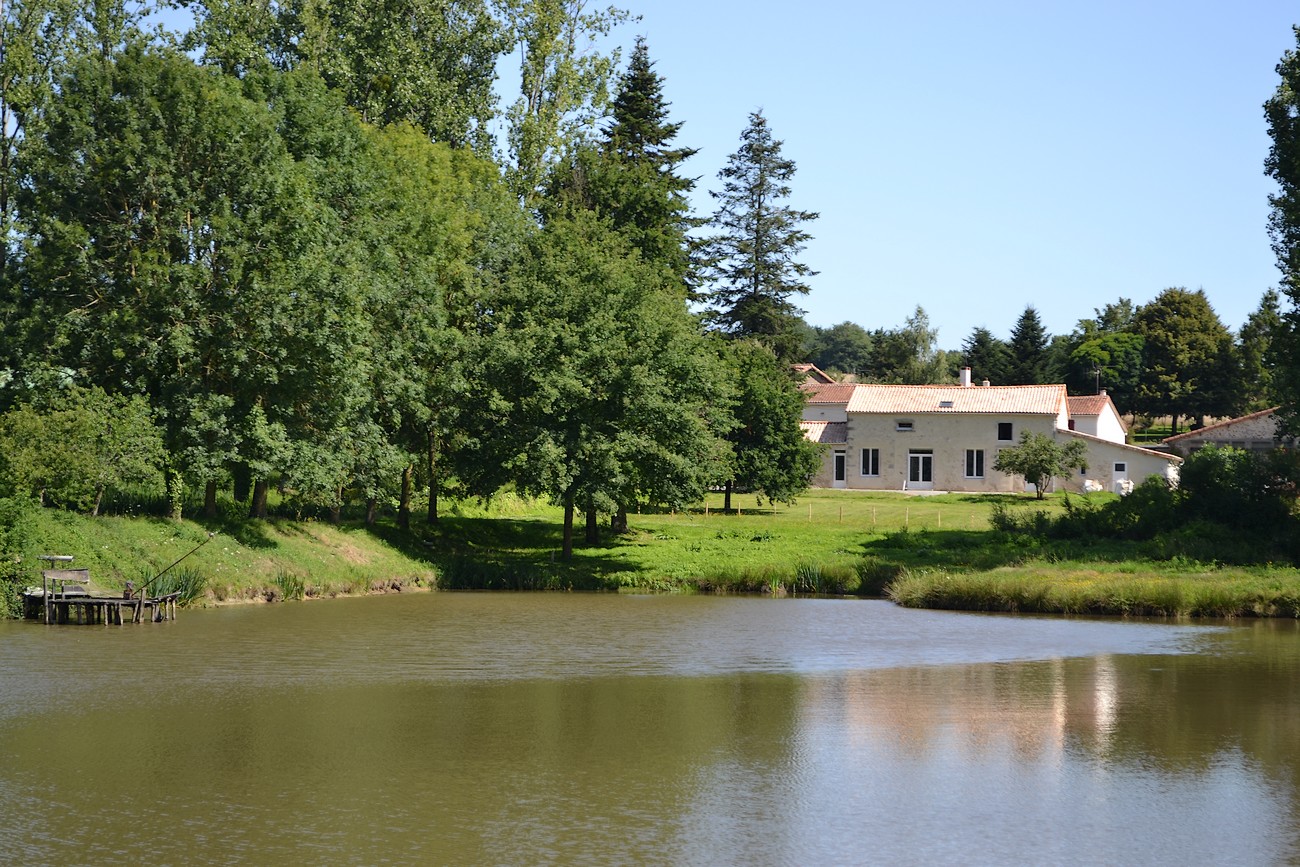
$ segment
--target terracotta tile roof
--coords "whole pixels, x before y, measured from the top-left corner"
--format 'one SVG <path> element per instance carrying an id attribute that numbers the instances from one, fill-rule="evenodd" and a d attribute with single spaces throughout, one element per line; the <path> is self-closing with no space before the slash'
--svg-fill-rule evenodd
<path id="1" fill-rule="evenodd" d="M 1058 433 L 1074 438 L 1103 444 L 1125 450 L 1141 453 L 1150 457 L 1160 458 L 1172 463 L 1181 464 L 1184 460 L 1176 454 L 1154 450 L 1131 444 L 1117 442 L 1088 434 L 1075 430 L 1062 430 L 1058 429 Z"/>
<path id="2" fill-rule="evenodd" d="M 1088 416 L 1100 416 L 1107 406 L 1112 404 L 1110 397 L 1104 393 L 1099 395 L 1067 396 L 1068 412 L 1071 417 Z"/>
<path id="3" fill-rule="evenodd" d="M 1226 420 L 1177 435 L 1165 438 L 1162 442 L 1166 443 L 1177 442 L 1187 438 L 1203 434 L 1207 432 L 1225 428 L 1244 422 L 1269 416 L 1276 412 L 1280 407 L 1274 407 L 1240 417 Z"/>
<path id="4" fill-rule="evenodd" d="M 966 413 L 1059 415 L 1066 398 L 1065 385 L 1013 386 L 946 386 L 868 385 L 858 384 L 848 404 L 847 411 L 853 413 Z"/>
<path id="5" fill-rule="evenodd" d="M 792 369 L 797 372 L 805 375 L 805 384 L 826 384 L 834 382 L 833 378 L 828 375 L 812 364 L 806 363 L 792 365 Z"/>
<path id="6" fill-rule="evenodd" d="M 806 439 L 812 442 L 822 444 L 845 444 L 847 440 L 847 423 L 843 422 L 811 421 L 802 421 L 800 425 Z"/>
<path id="7" fill-rule="evenodd" d="M 833 384 L 806 384 L 800 388 L 806 394 L 806 402 L 810 404 L 847 404 L 852 396 L 854 390 L 857 386 L 850 384 L 831 383 Z"/>

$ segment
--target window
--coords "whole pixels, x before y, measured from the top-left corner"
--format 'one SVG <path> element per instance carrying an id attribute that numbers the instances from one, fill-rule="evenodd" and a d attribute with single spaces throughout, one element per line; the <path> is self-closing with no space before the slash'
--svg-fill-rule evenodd
<path id="1" fill-rule="evenodd" d="M 1116 462 L 1114 465 L 1114 471 L 1116 474 L 1125 473 L 1127 472 L 1126 463 L 1122 462 Z"/>
<path id="2" fill-rule="evenodd" d="M 863 448 L 861 451 L 861 461 L 860 470 L 862 476 L 879 476 L 879 449 L 871 448 Z"/>
<path id="3" fill-rule="evenodd" d="M 1011 422 L 998 422 L 998 441 L 1011 441 L 1013 438 L 1012 427 L 1013 427 Z"/>
<path id="4" fill-rule="evenodd" d="M 837 483 L 843 483 L 846 479 L 846 452 L 842 451 L 835 451 L 833 457 L 833 469 L 834 475 L 833 480 Z"/>
<path id="5" fill-rule="evenodd" d="M 953 408 L 954 402 L 950 400 L 943 400 L 939 402 L 939 408 Z"/>
<path id="6" fill-rule="evenodd" d="M 1076 430 L 1076 423 L 1075 419 L 1070 418 L 1072 419 L 1068 419 L 1068 429 L 1074 431 L 1072 430 Z"/>
<path id="7" fill-rule="evenodd" d="M 913 421 L 906 421 L 900 420 L 896 422 L 896 431 L 905 432 L 911 432 L 913 429 Z"/>
<path id="8" fill-rule="evenodd" d="M 966 478 L 984 478 L 984 460 L 985 454 L 983 449 L 968 449 L 965 453 L 965 474 Z"/>

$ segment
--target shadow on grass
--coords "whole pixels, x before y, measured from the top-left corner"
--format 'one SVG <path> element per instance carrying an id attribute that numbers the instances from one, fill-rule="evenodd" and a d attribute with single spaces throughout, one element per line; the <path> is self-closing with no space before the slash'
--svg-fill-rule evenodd
<path id="1" fill-rule="evenodd" d="M 366 528 L 369 533 L 409 557 L 435 566 L 439 574 L 438 585 L 445 589 L 567 590 L 613 590 L 628 583 L 631 576 L 642 571 L 639 566 L 595 551 L 612 551 L 621 546 L 618 539 L 603 531 L 597 545 L 584 545 L 579 529 L 572 561 L 561 561 L 562 527 L 550 521 L 493 517 L 442 517 L 435 526 L 413 521 L 409 532 L 389 523 L 380 523 Z"/>
<path id="2" fill-rule="evenodd" d="M 277 548 L 279 544 L 268 534 L 274 520 L 265 520 L 193 517 L 194 522 L 208 531 L 231 538 L 247 549 L 266 550 Z"/>

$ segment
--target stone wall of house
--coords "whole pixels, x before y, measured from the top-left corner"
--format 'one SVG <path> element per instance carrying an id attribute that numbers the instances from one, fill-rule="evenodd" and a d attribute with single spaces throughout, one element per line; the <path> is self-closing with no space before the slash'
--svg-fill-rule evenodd
<path id="1" fill-rule="evenodd" d="M 1054 425 L 1060 420 L 1040 415 L 906 414 L 891 415 L 855 413 L 848 417 L 846 445 L 824 446 L 822 466 L 812 482 L 817 487 L 846 487 L 850 489 L 899 491 L 921 489 L 969 492 L 1019 492 L 1027 489 L 1022 477 L 998 473 L 992 468 L 999 449 L 1015 446 L 1026 429 L 1065 442 L 1074 436 Z M 1079 437 L 1087 446 L 1088 471 L 1066 479 L 1055 479 L 1050 490 L 1066 489 L 1081 492 L 1089 488 L 1111 491 L 1128 481 L 1135 485 L 1152 475 L 1177 479 L 1176 463 L 1159 454 L 1114 443 Z M 910 454 L 929 452 L 933 479 L 927 487 L 909 482 Z M 967 476 L 967 450 L 983 451 L 983 475 Z M 843 449 L 846 455 L 846 479 L 838 485 L 833 478 L 834 451 Z M 864 450 L 879 450 L 875 475 L 864 474 L 866 461 Z M 1000 421 L 1012 424 L 1010 440 L 998 440 Z M 911 430 L 899 430 L 900 423 L 911 422 Z"/>
<path id="2" fill-rule="evenodd" d="M 1005 475 L 992 470 L 999 449 L 1016 445 L 1024 429 L 1051 436 L 1056 419 L 1039 415 L 948 414 L 936 413 L 885 415 L 855 413 L 849 416 L 847 442 L 847 487 L 853 489 L 880 490 L 902 490 L 923 488 L 908 481 L 910 454 L 927 452 L 931 455 L 932 481 L 928 487 L 943 491 L 1006 492 L 1024 490 L 1021 477 Z M 967 477 L 967 450 L 983 451 L 983 475 Z M 863 453 L 865 449 L 879 449 L 878 475 L 863 475 Z M 1007 440 L 998 440 L 1000 422 L 1011 422 L 1011 437 Z M 913 424 L 910 431 L 899 430 L 900 422 Z"/>
<path id="3" fill-rule="evenodd" d="M 1268 450 L 1275 447 L 1276 423 L 1274 415 L 1269 413 L 1243 419 L 1219 426 L 1214 426 L 1188 434 L 1169 443 L 1180 455 L 1185 456 L 1198 449 L 1210 444 L 1253 450 Z"/>
<path id="4" fill-rule="evenodd" d="M 1057 478 L 1054 483 L 1054 489 L 1081 492 L 1089 490 L 1102 490 L 1119 493 L 1144 481 L 1151 476 L 1158 476 L 1176 483 L 1178 475 L 1177 462 L 1160 453 L 1110 443 L 1078 438 L 1085 443 L 1087 470 L 1073 474 L 1069 479 Z M 1066 443 L 1072 439 L 1068 433 L 1061 432 L 1058 437 L 1059 442 Z"/>

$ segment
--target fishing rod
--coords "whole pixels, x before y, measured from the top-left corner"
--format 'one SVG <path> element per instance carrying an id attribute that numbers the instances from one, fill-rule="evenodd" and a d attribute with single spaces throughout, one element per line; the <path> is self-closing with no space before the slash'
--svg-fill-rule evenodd
<path id="1" fill-rule="evenodd" d="M 193 554 L 213 539 L 217 533 L 213 531 L 209 531 L 206 538 L 192 549 L 158 573 L 142 585 L 137 592 L 143 597 L 144 591 L 153 583 L 177 565 Z"/>

